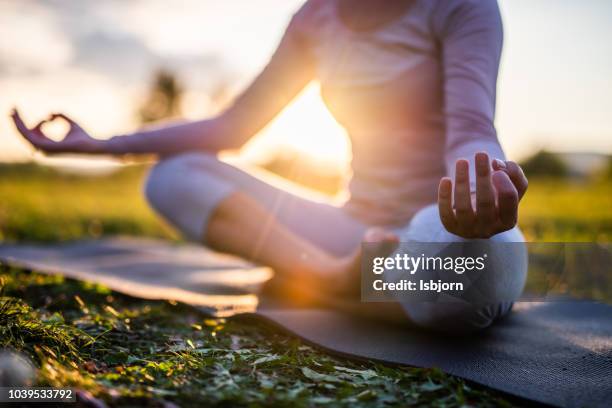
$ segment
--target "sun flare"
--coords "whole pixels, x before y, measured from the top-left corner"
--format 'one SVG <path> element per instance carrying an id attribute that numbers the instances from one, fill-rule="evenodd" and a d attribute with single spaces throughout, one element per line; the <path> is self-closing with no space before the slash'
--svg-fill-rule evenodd
<path id="1" fill-rule="evenodd" d="M 263 160 L 283 150 L 295 151 L 322 166 L 331 166 L 335 168 L 344 168 L 350 159 L 350 151 L 348 139 L 345 131 L 335 120 L 320 97 L 318 84 L 311 84 L 276 118 L 256 137 L 245 147 L 243 154 L 248 158 L 255 160 Z"/>

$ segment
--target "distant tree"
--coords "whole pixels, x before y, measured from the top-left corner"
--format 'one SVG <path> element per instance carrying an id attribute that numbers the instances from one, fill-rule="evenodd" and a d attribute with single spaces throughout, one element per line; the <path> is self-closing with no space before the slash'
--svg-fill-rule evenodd
<path id="1" fill-rule="evenodd" d="M 559 156 L 553 153 L 542 150 L 534 155 L 522 162 L 521 165 L 525 173 L 529 177 L 538 176 L 557 177 L 561 178 L 567 176 L 569 172 L 568 166 L 566 164 Z"/>
<path id="2" fill-rule="evenodd" d="M 168 118 L 179 116 L 181 113 L 181 104 L 183 89 L 175 75 L 171 72 L 161 69 L 155 75 L 148 95 L 138 112 L 139 119 L 141 123 L 148 123 Z"/>
<path id="3" fill-rule="evenodd" d="M 603 175 L 605 180 L 612 181 L 612 156 L 609 156 L 608 159 L 606 166 L 603 173 L 605 173 Z"/>

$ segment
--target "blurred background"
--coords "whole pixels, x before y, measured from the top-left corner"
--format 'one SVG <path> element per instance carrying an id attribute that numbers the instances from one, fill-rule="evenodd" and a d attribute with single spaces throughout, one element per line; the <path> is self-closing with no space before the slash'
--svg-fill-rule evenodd
<path id="1" fill-rule="evenodd" d="M 28 240 L 49 241 L 116 233 L 139 234 L 176 238 L 170 230 L 154 217 L 141 198 L 139 186 L 149 163 L 121 163 L 107 159 L 44 157 L 36 153 L 19 138 L 8 117 L 11 108 L 17 105 L 28 123 L 34 123 L 53 111 L 62 111 L 72 116 L 96 137 L 107 138 L 159 120 L 201 118 L 217 113 L 259 72 L 275 48 L 292 14 L 300 7 L 304 0 L 184 0 L 173 2 L 157 0 L 106 1 L 0 0 L 0 241 Z M 607 40 L 612 37 L 612 2 L 605 0 L 500 0 L 505 27 L 505 45 L 499 80 L 497 126 L 500 139 L 509 157 L 522 163 L 532 183 L 521 207 L 520 223 L 530 241 L 610 241 L 612 234 L 612 52 Z M 309 86 L 285 111 L 231 159 L 260 166 L 317 191 L 332 195 L 341 192 L 350 159 L 350 146 L 345 134 L 322 104 L 316 83 Z M 61 134 L 61 127 L 50 131 Z"/>

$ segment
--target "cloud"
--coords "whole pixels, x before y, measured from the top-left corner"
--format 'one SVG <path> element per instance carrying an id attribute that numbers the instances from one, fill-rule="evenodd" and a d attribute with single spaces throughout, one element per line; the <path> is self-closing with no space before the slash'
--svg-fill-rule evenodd
<path id="1" fill-rule="evenodd" d="M 148 82 L 151 73 L 161 68 L 174 72 L 191 86 L 196 88 L 207 87 L 206 81 L 202 81 L 202 74 L 206 74 L 210 77 L 219 77 L 223 70 L 223 65 L 219 58 L 212 55 L 178 55 L 170 57 L 160 55 L 154 52 L 141 39 L 131 34 L 106 31 L 94 31 L 76 38 L 73 44 L 74 50 L 73 57 L 70 64 L 76 67 L 99 73 L 121 84 L 133 84 L 137 85 Z"/>
<path id="2" fill-rule="evenodd" d="M 59 70 L 72 70 L 77 69 L 101 75 L 121 86 L 144 86 L 150 79 L 151 74 L 161 68 L 175 72 L 188 86 L 206 90 L 214 87 L 216 83 L 228 77 L 227 70 L 221 58 L 209 53 L 165 55 L 147 45 L 145 36 L 125 25 L 125 16 L 133 6 L 128 2 L 71 2 L 47 0 L 38 2 L 24 1 L 20 5 L 0 1 L 0 73 L 3 77 L 18 76 L 44 75 Z M 153 11 L 141 4 L 141 13 Z"/>
<path id="3" fill-rule="evenodd" d="M 57 69 L 65 65 L 71 57 L 72 49 L 69 38 L 54 22 L 53 16 L 51 11 L 35 5 L 31 7 L 17 2 L 0 2 L 0 75 L 36 75 L 43 72 Z"/>
<path id="4" fill-rule="evenodd" d="M 75 38 L 73 44 L 75 51 L 70 64 L 88 70 L 92 70 L 120 81 L 130 82 L 139 81 L 150 68 L 159 64 L 159 57 L 153 53 L 137 38 L 119 33 L 104 31 L 95 31 Z"/>

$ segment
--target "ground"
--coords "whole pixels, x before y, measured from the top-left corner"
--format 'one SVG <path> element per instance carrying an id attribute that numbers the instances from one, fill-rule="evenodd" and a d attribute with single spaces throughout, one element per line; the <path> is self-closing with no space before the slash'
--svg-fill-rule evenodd
<path id="1" fill-rule="evenodd" d="M 101 286 L 4 266 L 0 272 L 0 347 L 17 350 L 30 357 L 39 368 L 36 380 L 39 385 L 70 386 L 83 390 L 113 406 L 169 406 L 168 401 L 180 405 L 256 406 L 263 405 L 292 406 L 395 406 L 418 405 L 447 406 L 483 406 L 516 405 L 521 403 L 501 394 L 447 375 L 435 369 L 393 368 L 369 362 L 358 363 L 330 356 L 270 327 L 252 321 L 210 319 L 189 307 L 177 302 L 139 300 L 113 292 Z M 0 240 L 50 242 L 111 234 L 141 235 L 177 239 L 170 230 L 159 222 L 142 201 L 139 190 L 144 168 L 136 167 L 105 177 L 84 177 L 60 175 L 52 171 L 29 166 L 0 166 Z M 533 240 L 609 241 L 612 236 L 611 185 L 605 182 L 573 183 L 550 180 L 533 181 L 522 206 L 521 221 L 527 236 Z"/>

